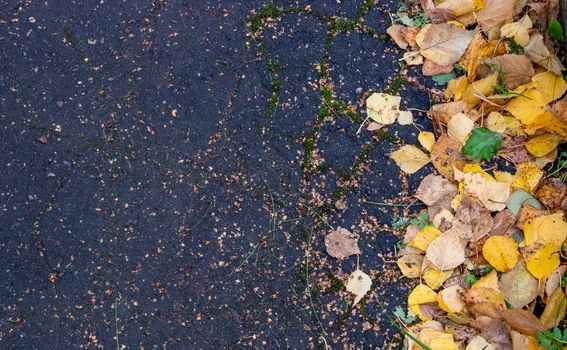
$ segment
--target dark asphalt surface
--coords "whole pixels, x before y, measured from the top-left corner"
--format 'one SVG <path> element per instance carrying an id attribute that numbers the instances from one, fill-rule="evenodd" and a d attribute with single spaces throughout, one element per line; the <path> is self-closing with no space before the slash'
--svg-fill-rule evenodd
<path id="1" fill-rule="evenodd" d="M 368 159 L 357 162 L 361 149 L 374 139 L 368 131 L 355 135 L 359 125 L 345 117 L 329 116 L 317 132 L 316 152 L 327 167 L 308 178 L 301 168 L 305 137 L 312 131 L 321 104 L 316 66 L 324 57 L 329 24 L 307 14 L 290 14 L 269 22 L 263 33 L 265 47 L 279 67 L 279 102 L 271 116 L 266 113 L 272 90 L 271 73 L 245 23 L 250 11 L 261 8 L 265 1 L 207 0 L 103 0 L 65 1 L 7 0 L 0 2 L 0 279 L 0 349 L 319 349 L 324 339 L 335 349 L 378 349 L 397 346 L 377 300 L 391 310 L 402 302 L 408 292 L 396 274 L 386 272 L 396 265 L 391 263 L 396 234 L 382 228 L 402 213 L 396 208 L 370 206 L 366 201 L 381 201 L 413 193 L 428 168 L 406 179 L 387 156 L 397 145 L 377 137 Z M 335 37 L 329 52 L 330 75 L 336 99 L 354 104 L 362 114 L 361 100 L 367 91 L 384 89 L 400 70 L 397 60 L 402 53 L 391 43 L 358 31 L 344 31 Z M 319 202 L 328 200 L 342 180 L 340 174 L 349 169 L 354 172 L 338 208 L 323 214 L 330 226 L 348 228 L 360 235 L 360 267 L 375 278 L 373 291 L 363 306 L 343 321 L 350 298 L 344 291 L 329 291 L 330 276 L 348 275 L 356 267 L 356 258 L 338 262 L 324 254 L 323 236 L 330 229 L 312 209 Z M 313 11 L 356 19 L 363 0 L 319 0 L 311 3 Z M 407 83 L 400 92 L 404 105 L 427 110 L 429 93 Z M 390 21 L 387 13 L 372 7 L 361 21 L 383 34 Z M 416 142 L 417 128 L 392 126 L 388 132 L 411 144 Z M 278 6 L 309 5 L 309 1 L 277 1 Z M 428 127 L 426 116 L 417 116 L 417 122 Z M 387 1 L 379 1 L 381 8 L 396 8 Z"/>

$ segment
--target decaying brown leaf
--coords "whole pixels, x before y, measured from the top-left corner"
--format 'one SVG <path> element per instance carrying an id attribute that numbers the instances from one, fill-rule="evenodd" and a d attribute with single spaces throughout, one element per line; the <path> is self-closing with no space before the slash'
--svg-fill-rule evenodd
<path id="1" fill-rule="evenodd" d="M 431 174 L 425 177 L 424 177 L 414 196 L 419 199 L 428 206 L 433 206 L 447 198 L 451 200 L 457 193 L 457 187 L 450 181 L 438 175 Z"/>
<path id="2" fill-rule="evenodd" d="M 486 32 L 488 32 L 495 27 L 509 20 L 513 17 L 515 8 L 516 0 L 484 0 L 484 7 L 480 11 L 476 12 L 477 19 L 482 28 Z"/>
<path id="3" fill-rule="evenodd" d="M 428 24 L 419 32 L 416 38 L 416 42 L 420 48 L 420 52 L 423 56 L 437 64 L 443 66 L 452 65 L 459 61 L 468 46 L 474 35 L 474 31 L 471 31 L 446 23 L 440 24 Z"/>
<path id="4" fill-rule="evenodd" d="M 335 258 L 342 259 L 354 255 L 361 254 L 357 241 L 356 237 L 352 235 L 349 231 L 343 228 L 339 228 L 325 236 L 325 244 L 326 250 L 328 254 Z"/>
<path id="5" fill-rule="evenodd" d="M 548 178 L 543 181 L 540 185 L 538 189 L 535 194 L 542 204 L 543 204 L 550 209 L 558 209 L 567 210 L 567 184 L 559 179 L 555 178 Z"/>
<path id="6" fill-rule="evenodd" d="M 431 153 L 431 162 L 440 174 L 449 179 L 454 179 L 454 167 L 462 167 L 464 163 L 464 159 L 460 151 L 462 146 L 461 142 L 444 133 L 437 141 Z"/>
<path id="7" fill-rule="evenodd" d="M 505 79 L 506 87 L 511 90 L 521 85 L 526 84 L 531 82 L 532 78 L 535 74 L 531 61 L 525 55 L 505 54 L 507 55 L 498 56 L 487 60 L 489 64 L 493 65 L 496 69 L 501 69 Z"/>

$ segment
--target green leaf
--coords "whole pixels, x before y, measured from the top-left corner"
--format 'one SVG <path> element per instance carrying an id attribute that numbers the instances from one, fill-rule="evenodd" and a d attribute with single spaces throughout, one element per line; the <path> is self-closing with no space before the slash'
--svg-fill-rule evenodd
<path id="1" fill-rule="evenodd" d="M 439 85 L 445 85 L 451 80 L 455 78 L 456 78 L 456 76 L 455 72 L 451 72 L 449 73 L 441 74 L 433 76 L 432 77 L 433 80 Z"/>
<path id="2" fill-rule="evenodd" d="M 394 314 L 398 316 L 402 321 L 408 324 L 410 324 L 417 320 L 415 316 L 407 315 L 406 314 L 403 309 L 399 306 L 398 305 L 395 309 Z"/>
<path id="3" fill-rule="evenodd" d="M 466 154 L 478 160 L 489 160 L 493 158 L 497 151 L 501 148 L 502 140 L 502 135 L 482 127 L 476 128 L 472 131 L 471 135 L 462 149 L 462 153 Z"/>
<path id="4" fill-rule="evenodd" d="M 553 19 L 549 21 L 548 30 L 550 37 L 555 40 L 559 42 L 563 42 L 564 40 L 563 29 L 561 24 L 557 19 Z"/>

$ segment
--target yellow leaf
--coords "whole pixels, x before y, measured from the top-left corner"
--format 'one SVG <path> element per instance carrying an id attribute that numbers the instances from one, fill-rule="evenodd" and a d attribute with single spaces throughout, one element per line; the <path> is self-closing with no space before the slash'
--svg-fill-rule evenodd
<path id="1" fill-rule="evenodd" d="M 492 270 L 492 271 L 479 279 L 472 287 L 473 289 L 480 288 L 484 288 L 493 289 L 499 292 L 498 276 L 496 272 L 497 271 Z"/>
<path id="2" fill-rule="evenodd" d="M 424 328 L 420 333 L 418 338 L 423 344 L 427 346 L 432 350 L 458 350 L 458 347 L 454 341 L 452 334 L 433 328 Z"/>
<path id="3" fill-rule="evenodd" d="M 429 319 L 423 315 L 420 309 L 419 305 L 427 303 L 436 302 L 437 300 L 437 293 L 427 286 L 423 284 L 418 284 L 408 296 L 408 306 L 416 316 L 417 314 L 419 318 L 423 320 Z"/>
<path id="4" fill-rule="evenodd" d="M 562 142 L 563 138 L 557 135 L 549 134 L 544 134 L 533 137 L 527 141 L 525 145 L 526 149 L 535 157 L 540 157 L 544 156 L 552 151 Z"/>
<path id="5" fill-rule="evenodd" d="M 437 9 L 439 9 L 451 11 L 454 16 L 460 16 L 469 13 L 478 9 L 477 5 L 478 5 L 477 1 L 473 0 L 447 0 L 437 6 Z"/>
<path id="6" fill-rule="evenodd" d="M 463 113 L 458 113 L 452 117 L 449 121 L 447 125 L 447 131 L 449 135 L 460 141 L 464 144 L 469 135 L 474 128 L 474 122 Z"/>
<path id="7" fill-rule="evenodd" d="M 517 166 L 516 173 L 513 178 L 513 182 L 511 184 L 513 190 L 518 189 L 522 189 L 528 192 L 534 192 L 543 176 L 544 172 L 538 167 L 532 163 L 522 163 Z"/>
<path id="8" fill-rule="evenodd" d="M 431 152 L 436 142 L 434 134 L 431 132 L 424 131 L 420 131 L 418 138 L 419 143 L 428 151 Z"/>
<path id="9" fill-rule="evenodd" d="M 530 38 L 529 31 L 532 27 L 532 23 L 529 17 L 526 16 L 519 21 L 507 24 L 506 24 L 501 27 L 500 32 L 501 38 L 513 38 L 515 42 L 522 46 L 526 46 L 529 42 Z"/>
<path id="10" fill-rule="evenodd" d="M 432 226 L 426 226 L 410 241 L 409 246 L 419 249 L 425 252 L 430 243 L 442 233 L 436 228 Z"/>
<path id="11" fill-rule="evenodd" d="M 442 285 L 452 274 L 453 270 L 447 271 L 441 271 L 434 268 L 428 268 L 423 272 L 422 276 L 421 276 L 423 280 L 431 289 L 435 290 L 439 289 Z"/>
<path id="12" fill-rule="evenodd" d="M 437 300 L 440 308 L 445 311 L 449 313 L 456 313 L 462 311 L 465 305 L 464 301 L 461 297 L 461 293 L 463 292 L 463 288 L 458 285 L 454 285 L 440 291 L 437 296 Z"/>
<path id="13" fill-rule="evenodd" d="M 507 122 L 506 117 L 501 114 L 501 113 L 494 111 L 493 111 L 486 117 L 485 124 L 484 126 L 490 130 L 501 134 L 505 132 L 507 128 Z M 508 118 L 512 118 L 514 117 L 510 117 Z"/>
<path id="14" fill-rule="evenodd" d="M 512 183 L 513 179 L 514 181 L 514 176 L 511 174 L 507 172 L 499 171 L 494 171 L 493 173 L 496 181 L 501 182 Z"/>
<path id="15" fill-rule="evenodd" d="M 504 236 L 492 236 L 485 242 L 482 249 L 483 255 L 488 262 L 498 271 L 503 272 L 509 271 L 515 267 L 518 261 L 519 252 L 518 251 L 518 245 L 512 238 Z"/>
<path id="16" fill-rule="evenodd" d="M 426 254 L 426 258 L 436 267 L 441 270 L 447 270 L 455 268 L 462 264 L 465 260 L 465 252 L 459 237 L 458 231 L 453 228 L 442 233 L 429 244 Z"/>
<path id="17" fill-rule="evenodd" d="M 505 203 L 510 194 L 510 183 L 497 182 L 486 178 L 483 174 L 475 173 L 465 173 L 455 168 L 454 171 L 455 179 L 463 183 L 464 189 L 470 192 L 476 196 L 489 211 L 500 211 L 507 207 Z"/>
<path id="18" fill-rule="evenodd" d="M 567 84 L 561 75 L 556 74 L 548 71 L 549 72 L 544 72 L 534 75 L 532 79 L 534 86 L 538 91 L 542 93 L 547 104 L 559 98 L 564 95 L 567 90 Z"/>
<path id="19" fill-rule="evenodd" d="M 529 257 L 526 266 L 529 272 L 535 277 L 539 279 L 542 279 L 550 275 L 560 264 L 560 255 L 557 249 L 554 244 L 549 244 L 539 249 Z"/>
<path id="20" fill-rule="evenodd" d="M 538 217 L 527 221 L 524 227 L 525 246 L 530 246 L 535 244 L 550 245 L 554 246 L 557 251 L 559 251 L 562 245 L 567 238 L 567 224 L 563 219 L 563 212 L 559 212 L 554 214 Z"/>
<path id="21" fill-rule="evenodd" d="M 385 125 L 389 125 L 395 122 L 400 113 L 399 106 L 400 106 L 401 98 L 398 96 L 393 96 L 388 94 L 382 93 L 373 93 L 366 101 L 367 115 L 372 119 L 378 123 Z"/>
<path id="22" fill-rule="evenodd" d="M 547 103 L 544 95 L 536 89 L 532 88 L 532 89 L 527 90 L 520 96 L 515 97 L 507 104 L 506 109 L 509 112 L 524 124 L 529 126 L 535 123 L 538 117 L 544 114 Z"/>
<path id="23" fill-rule="evenodd" d="M 567 307 L 567 300 L 565 294 L 561 288 L 556 288 L 549 297 L 545 308 L 540 318 L 541 322 L 546 328 L 550 328 L 558 326 L 561 320 L 564 318 Z"/>
<path id="24" fill-rule="evenodd" d="M 478 335 L 471 339 L 470 339 L 465 349 L 466 350 L 495 350 L 495 348 L 482 337 Z"/>
<path id="25" fill-rule="evenodd" d="M 482 98 L 492 95 L 494 88 L 497 84 L 498 78 L 497 74 L 493 74 L 474 82 L 467 87 L 463 95 L 463 100 L 467 102 L 470 107 L 474 107 L 481 102 Z"/>
<path id="26" fill-rule="evenodd" d="M 464 75 L 460 77 L 450 80 L 446 89 L 444 93 L 445 98 L 448 100 L 452 98 L 456 101 L 461 100 L 465 91 L 469 84 L 467 77 Z"/>
<path id="27" fill-rule="evenodd" d="M 355 295 L 355 297 L 353 305 L 356 305 L 364 296 L 371 288 L 372 282 L 370 277 L 365 273 L 357 268 L 350 276 L 349 274 L 348 280 L 346 286 L 346 290 L 351 293 Z"/>
<path id="28" fill-rule="evenodd" d="M 403 171 L 408 174 L 412 174 L 416 172 L 431 161 L 425 153 L 415 146 L 411 145 L 405 145 L 398 150 L 390 154 L 390 156 Z"/>

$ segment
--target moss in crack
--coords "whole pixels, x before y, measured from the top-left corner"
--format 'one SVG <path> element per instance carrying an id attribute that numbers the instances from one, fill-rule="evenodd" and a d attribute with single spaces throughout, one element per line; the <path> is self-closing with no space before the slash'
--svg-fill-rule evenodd
<path id="1" fill-rule="evenodd" d="M 266 112 L 268 116 L 272 116 L 275 112 L 279 101 L 279 95 L 277 92 L 273 92 L 268 102 L 267 112 Z"/>
<path id="2" fill-rule="evenodd" d="M 397 75 L 392 81 L 387 88 L 383 90 L 383 92 L 392 95 L 396 95 L 404 84 L 405 84 L 406 80 L 405 79 L 402 75 Z"/>
<path id="3" fill-rule="evenodd" d="M 400 139 L 396 136 L 391 134 L 384 130 L 381 129 L 376 131 L 375 130 L 374 134 L 376 137 L 382 140 L 392 143 L 399 143 L 400 141 Z"/>
<path id="4" fill-rule="evenodd" d="M 341 279 L 337 277 L 329 270 L 327 272 L 327 277 L 330 281 L 330 286 L 321 292 L 321 294 L 328 294 L 346 290 L 346 287 L 344 283 Z"/>
<path id="5" fill-rule="evenodd" d="M 363 4 L 360 6 L 358 14 L 358 19 L 362 19 L 370 10 L 375 4 L 375 0 L 364 0 Z"/>

